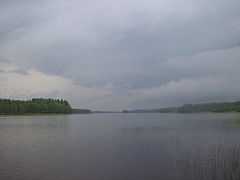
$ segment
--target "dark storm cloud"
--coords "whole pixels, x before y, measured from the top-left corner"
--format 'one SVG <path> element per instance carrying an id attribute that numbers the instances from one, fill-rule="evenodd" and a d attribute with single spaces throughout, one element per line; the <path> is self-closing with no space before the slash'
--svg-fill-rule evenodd
<path id="1" fill-rule="evenodd" d="M 9 73 L 14 73 L 22 75 L 28 75 L 29 74 L 26 70 L 20 69 L 17 69 L 9 71 Z"/>
<path id="2" fill-rule="evenodd" d="M 11 62 L 7 59 L 0 57 L 0 62 L 4 63 L 8 63 Z"/>
<path id="3" fill-rule="evenodd" d="M 239 76 L 240 63 L 239 59 L 240 55 L 239 47 L 240 43 L 240 0 L 215 0 L 209 1 L 187 0 L 183 1 L 173 0 L 167 1 L 145 0 L 141 1 L 133 0 L 114 1 L 106 0 L 98 1 L 56 0 L 34 1 L 27 0 L 21 1 L 12 0 L 8 1 L 0 1 L 0 56 L 10 60 L 20 69 L 24 69 L 23 74 L 27 74 L 27 69 L 35 69 L 49 75 L 55 75 L 72 80 L 79 86 L 101 89 L 111 89 L 113 97 L 109 97 L 109 101 L 98 99 L 97 106 L 106 106 L 110 107 L 115 103 L 120 103 L 119 107 L 134 106 L 154 106 L 211 100 L 230 100 L 240 98 L 236 93 L 240 88 L 235 85 L 235 76 Z M 227 82 L 232 89 L 224 88 L 220 91 L 209 85 L 213 82 L 218 82 L 219 87 Z M 195 86 L 194 81 L 200 82 L 197 84 L 208 85 L 205 92 L 199 93 Z M 179 94 L 173 91 L 177 86 L 182 86 Z M 169 88 L 170 94 L 164 92 Z"/>

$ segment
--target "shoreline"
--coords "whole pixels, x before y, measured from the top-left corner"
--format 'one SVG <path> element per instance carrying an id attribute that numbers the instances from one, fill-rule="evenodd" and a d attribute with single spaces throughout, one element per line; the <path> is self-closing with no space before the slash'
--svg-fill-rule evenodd
<path id="1" fill-rule="evenodd" d="M 0 114 L 0 117 L 9 116 L 56 116 L 61 115 L 59 116 L 68 115 L 82 115 L 99 114 L 171 114 L 182 115 L 205 114 L 240 114 L 240 112 L 198 112 L 188 113 L 170 112 L 166 113 L 158 112 L 130 112 L 126 113 L 122 112 L 92 112 L 90 113 L 35 113 L 17 114 Z"/>

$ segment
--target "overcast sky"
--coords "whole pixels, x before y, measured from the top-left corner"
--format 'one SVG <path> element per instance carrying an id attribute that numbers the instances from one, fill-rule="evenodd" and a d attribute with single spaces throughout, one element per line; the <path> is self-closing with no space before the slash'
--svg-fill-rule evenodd
<path id="1" fill-rule="evenodd" d="M 154 108 L 179 105 L 187 103 L 199 103 L 213 101 L 229 101 L 240 100 L 240 0 L 87 0 L 0 0 L 0 98 L 17 98 L 23 99 L 35 97 L 56 97 L 68 99 L 75 107 L 107 110 L 129 109 L 140 108 Z"/>

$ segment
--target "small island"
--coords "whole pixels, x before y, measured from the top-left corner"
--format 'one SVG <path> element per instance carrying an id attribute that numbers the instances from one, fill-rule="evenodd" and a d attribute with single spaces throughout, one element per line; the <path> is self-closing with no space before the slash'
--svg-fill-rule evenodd
<path id="1" fill-rule="evenodd" d="M 0 115 L 14 115 L 35 114 L 62 114 L 81 113 L 90 113 L 91 111 L 86 109 L 80 110 L 82 109 L 73 109 L 68 101 L 61 99 L 54 99 L 34 98 L 36 99 L 26 100 L 18 100 L 4 99 L 0 99 Z"/>

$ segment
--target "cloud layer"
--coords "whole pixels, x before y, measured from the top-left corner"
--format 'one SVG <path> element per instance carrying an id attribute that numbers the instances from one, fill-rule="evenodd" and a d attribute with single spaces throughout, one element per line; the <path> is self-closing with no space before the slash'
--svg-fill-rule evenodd
<path id="1" fill-rule="evenodd" d="M 240 86 L 238 80 L 240 65 L 240 2 L 236 0 L 214 0 L 210 1 L 204 0 L 200 1 L 194 0 L 172 0 L 168 1 L 158 0 L 130 0 L 115 1 L 105 0 L 100 1 L 92 0 L 88 1 L 70 0 L 50 0 L 36 1 L 24 0 L 20 1 L 12 0 L 2 0 L 0 4 L 0 81 L 1 88 L 0 96 L 7 97 L 25 98 L 31 96 L 56 96 L 67 98 L 76 106 L 98 109 L 146 108 L 211 101 L 240 100 Z"/>

